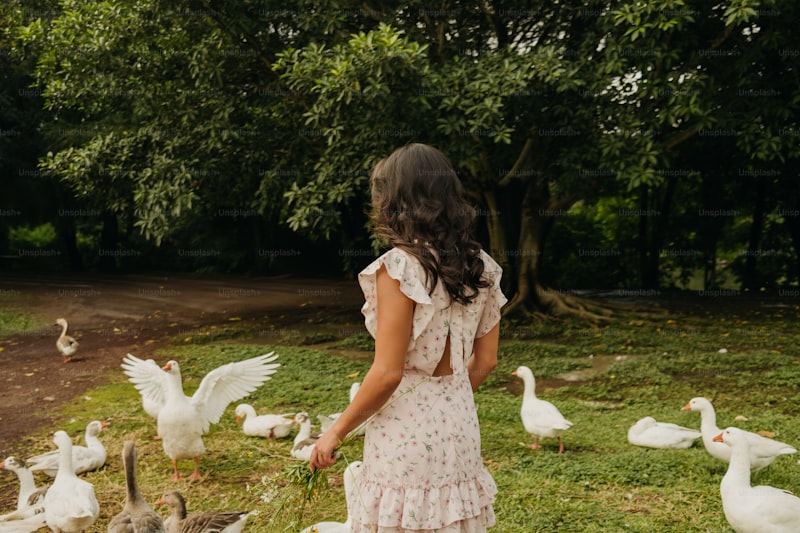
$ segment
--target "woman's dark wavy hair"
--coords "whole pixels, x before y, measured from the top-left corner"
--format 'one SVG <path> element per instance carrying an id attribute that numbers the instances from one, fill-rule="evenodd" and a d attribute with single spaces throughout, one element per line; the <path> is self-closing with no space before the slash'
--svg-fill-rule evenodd
<path id="1" fill-rule="evenodd" d="M 401 147 L 375 166 L 370 176 L 372 207 L 370 215 L 376 234 L 387 241 L 391 246 L 403 249 L 419 260 L 426 274 L 426 283 L 431 294 L 440 279 L 452 299 L 466 305 L 477 296 L 479 289 L 490 286 L 491 282 L 483 277 L 484 264 L 480 256 L 481 245 L 470 234 L 476 211 L 465 201 L 461 182 L 447 157 L 439 150 L 428 145 L 415 143 Z"/>

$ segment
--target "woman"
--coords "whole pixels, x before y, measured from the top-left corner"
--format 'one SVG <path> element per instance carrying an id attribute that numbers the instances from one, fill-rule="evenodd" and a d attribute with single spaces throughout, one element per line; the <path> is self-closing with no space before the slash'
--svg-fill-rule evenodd
<path id="1" fill-rule="evenodd" d="M 402 147 L 377 164 L 371 175 L 372 219 L 377 234 L 393 247 L 358 275 L 366 301 L 362 308 L 367 329 L 375 339 L 375 358 L 355 398 L 334 424 L 318 441 L 309 461 L 312 469 L 329 467 L 335 460 L 335 449 L 349 432 L 367 420 L 362 472 L 347 499 L 354 532 L 394 533 L 424 530 L 442 532 L 483 532 L 495 522 L 492 504 L 498 488 L 480 458 L 480 432 L 472 394 L 497 364 L 500 310 L 506 299 L 500 290 L 501 268 L 470 235 L 475 212 L 464 200 L 462 186 L 449 161 L 439 150 L 419 143 Z"/>

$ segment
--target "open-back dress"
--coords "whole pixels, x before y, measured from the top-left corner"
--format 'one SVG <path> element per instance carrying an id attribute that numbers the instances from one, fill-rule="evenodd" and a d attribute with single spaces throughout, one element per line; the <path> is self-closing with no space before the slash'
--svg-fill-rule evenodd
<path id="1" fill-rule="evenodd" d="M 366 300 L 362 309 L 368 331 L 374 337 L 377 329 L 376 274 L 383 264 L 391 277 L 399 282 L 401 291 L 415 303 L 412 332 L 408 347 L 402 381 L 384 407 L 367 422 L 361 473 L 347 498 L 354 533 L 394 533 L 424 530 L 440 533 L 481 533 L 495 523 L 493 504 L 497 488 L 481 457 L 481 441 L 477 414 L 466 365 L 472 353 L 474 340 L 488 333 L 500 321 L 500 309 L 507 301 L 500 288 L 501 268 L 489 255 L 481 251 L 485 277 L 492 281 L 491 287 L 481 289 L 475 300 L 466 306 L 451 300 L 443 284 L 439 283 L 430 295 L 425 285 L 425 273 L 417 258 L 398 248 L 392 248 L 359 273 L 359 281 Z M 444 353 L 448 336 L 452 374 L 436 377 L 432 375 Z"/>

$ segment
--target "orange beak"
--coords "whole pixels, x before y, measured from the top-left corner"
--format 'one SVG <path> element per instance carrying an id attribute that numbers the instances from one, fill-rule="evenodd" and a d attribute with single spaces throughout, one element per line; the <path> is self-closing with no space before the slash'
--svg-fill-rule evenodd
<path id="1" fill-rule="evenodd" d="M 165 503 L 163 495 L 162 497 L 158 499 L 155 503 L 155 505 L 164 505 Z"/>
<path id="2" fill-rule="evenodd" d="M 516 370 L 511 373 L 511 374 L 515 376 L 518 376 L 517 370 Z"/>
<path id="3" fill-rule="evenodd" d="M 242 417 L 238 415 L 236 415 L 236 421 L 237 423 L 240 422 Z"/>
<path id="4" fill-rule="evenodd" d="M 171 371 L 172 365 L 171 367 L 171 363 L 167 363 L 162 369 L 166 371 Z"/>
<path id="5" fill-rule="evenodd" d="M 687 411 L 691 410 L 691 405 L 692 404 L 688 403 L 680 409 L 683 411 Z"/>
<path id="6" fill-rule="evenodd" d="M 106 421 L 101 421 L 101 426 L 103 429 L 107 428 L 110 424 L 110 422 Z"/>
<path id="7" fill-rule="evenodd" d="M 723 433 L 721 433 L 711 439 L 715 442 L 724 442 L 723 439 Z"/>
<path id="8" fill-rule="evenodd" d="M 0 462 L 0 468 L 5 469 L 5 461 L 1 461 L 3 462 Z"/>

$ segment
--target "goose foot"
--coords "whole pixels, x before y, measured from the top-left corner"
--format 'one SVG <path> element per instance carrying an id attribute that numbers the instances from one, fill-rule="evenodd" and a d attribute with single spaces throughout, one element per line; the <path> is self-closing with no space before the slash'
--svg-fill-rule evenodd
<path id="1" fill-rule="evenodd" d="M 534 450 L 539 450 L 543 447 L 539 444 L 539 439 L 538 437 L 534 437 L 534 442 L 531 444 L 526 445 L 531 449 Z"/>
<path id="2" fill-rule="evenodd" d="M 70 357 L 65 357 L 64 359 L 64 363 L 68 363 L 73 359 Z"/>
<path id="3" fill-rule="evenodd" d="M 194 481 L 201 481 L 202 477 L 199 471 L 199 458 L 195 457 L 194 462 L 195 462 L 195 466 L 194 470 L 187 479 Z"/>
<path id="4" fill-rule="evenodd" d="M 177 460 L 173 460 L 174 475 L 169 479 L 174 482 L 179 481 L 181 478 L 177 466 Z"/>

